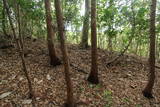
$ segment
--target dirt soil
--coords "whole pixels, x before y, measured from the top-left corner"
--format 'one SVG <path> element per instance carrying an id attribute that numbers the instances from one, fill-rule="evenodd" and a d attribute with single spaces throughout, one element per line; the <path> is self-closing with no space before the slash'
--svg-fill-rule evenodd
<path id="1" fill-rule="evenodd" d="M 142 91 L 147 83 L 148 77 L 148 68 L 146 64 L 144 64 L 142 58 L 138 57 L 139 56 L 129 54 L 122 57 L 119 63 L 109 67 L 106 67 L 106 63 L 117 55 L 106 51 L 107 50 L 98 49 L 98 57 L 99 73 L 100 85 L 93 85 L 87 82 L 86 80 L 90 71 L 91 59 L 90 48 L 85 50 L 80 49 L 78 45 L 67 44 L 68 50 L 71 66 L 71 78 L 73 82 L 74 90 L 74 96 L 77 102 L 85 102 L 77 107 L 160 107 L 160 69 L 156 69 L 156 78 L 155 85 L 153 91 L 154 98 L 149 100 L 142 95 Z M 61 107 L 65 101 L 66 97 L 66 85 L 64 79 L 64 74 L 63 65 L 53 67 L 49 65 L 49 59 L 46 44 L 44 40 L 37 40 L 34 42 L 29 40 L 25 40 L 26 54 L 26 63 L 30 78 L 32 81 L 32 85 L 34 90 L 34 94 L 36 99 L 36 107 Z M 26 79 L 22 70 L 21 60 L 15 48 L 9 48 L 0 50 L 0 107 L 32 107 L 31 103 L 32 99 L 28 99 L 28 88 Z M 56 47 L 58 57 L 62 58 L 60 48 L 58 43 Z"/>

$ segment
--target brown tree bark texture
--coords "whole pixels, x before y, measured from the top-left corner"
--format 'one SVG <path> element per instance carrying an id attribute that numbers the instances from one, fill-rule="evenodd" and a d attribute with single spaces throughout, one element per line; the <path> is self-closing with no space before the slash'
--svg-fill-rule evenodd
<path id="1" fill-rule="evenodd" d="M 96 0 L 91 0 L 91 49 L 92 47 L 91 52 L 91 56 L 92 60 L 91 65 L 91 71 L 89 77 L 88 76 L 88 81 L 94 84 L 98 84 L 99 83 L 98 76 L 98 71 L 97 56 L 97 37 L 96 22 Z"/>
<path id="2" fill-rule="evenodd" d="M 54 0 L 55 2 L 56 17 L 57 21 L 58 30 L 58 34 L 60 37 L 61 49 L 63 57 L 64 64 L 65 78 L 66 83 L 67 87 L 67 98 L 66 105 L 64 106 L 69 107 L 74 107 L 74 101 L 73 92 L 73 88 L 72 81 L 71 80 L 69 70 L 70 72 L 70 66 L 68 57 L 67 53 L 67 49 L 65 43 L 65 38 L 64 29 L 64 25 L 62 11 L 61 7 L 60 0 Z"/>
<path id="3" fill-rule="evenodd" d="M 45 5 L 46 17 L 47 31 L 47 36 L 48 48 L 50 59 L 50 64 L 54 66 L 59 65 L 61 64 L 59 59 L 56 54 L 56 52 L 53 41 L 53 36 L 54 38 L 55 33 L 52 28 L 52 24 L 51 9 L 51 1 L 49 0 L 45 0 Z"/>
<path id="4" fill-rule="evenodd" d="M 21 58 L 23 69 L 24 72 L 28 82 L 29 92 L 29 97 L 33 99 L 34 101 L 34 96 L 33 89 L 31 84 L 31 80 L 30 80 L 26 65 L 25 63 L 24 54 L 20 41 L 17 39 L 16 34 L 12 20 L 10 14 L 8 5 L 6 0 L 3 0 L 4 5 L 8 16 L 12 31 L 13 31 L 13 35 L 15 40 L 16 40 L 17 47 L 19 52 L 19 54 Z M 33 105 L 34 107 L 34 102 Z"/>
<path id="5" fill-rule="evenodd" d="M 156 8 L 156 2 L 157 2 L 156 0 L 152 0 L 150 10 L 151 11 L 150 16 L 150 51 L 149 58 L 149 62 L 150 70 L 149 68 L 150 72 L 149 79 L 148 83 L 143 91 L 143 95 L 148 98 L 153 98 L 152 92 L 154 84 L 155 78 L 155 40 L 156 36 L 155 29 L 155 24 Z"/>
<path id="6" fill-rule="evenodd" d="M 85 14 L 83 22 L 82 36 L 81 47 L 83 48 L 87 48 L 88 46 L 88 41 L 89 27 L 89 23 L 90 9 L 90 0 L 85 0 Z"/>

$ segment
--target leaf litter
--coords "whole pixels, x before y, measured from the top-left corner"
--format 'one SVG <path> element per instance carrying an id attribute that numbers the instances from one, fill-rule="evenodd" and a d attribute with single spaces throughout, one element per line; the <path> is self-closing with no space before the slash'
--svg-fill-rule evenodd
<path id="1" fill-rule="evenodd" d="M 90 48 L 84 50 L 80 49 L 78 45 L 71 44 L 67 44 L 69 56 L 70 61 L 73 66 L 71 66 L 71 78 L 73 82 L 74 91 L 74 95 L 77 102 L 82 102 L 86 104 L 79 104 L 80 107 L 143 107 L 160 107 L 160 74 L 159 69 L 156 69 L 156 79 L 154 88 L 153 92 L 155 97 L 154 99 L 149 100 L 142 95 L 142 91 L 147 83 L 148 77 L 148 69 L 147 65 L 142 63 L 142 58 L 135 55 L 127 54 L 122 57 L 118 64 L 110 67 L 106 67 L 105 63 L 118 54 L 115 53 L 111 54 L 105 50 L 98 49 L 98 55 L 99 73 L 100 85 L 93 85 L 87 82 L 86 80 L 90 71 L 91 61 L 91 57 Z M 35 104 L 36 102 L 37 107 L 58 107 L 62 106 L 65 101 L 66 97 L 66 86 L 64 78 L 63 64 L 54 68 L 49 65 L 48 51 L 47 50 L 46 43 L 42 40 L 38 40 L 34 42 L 30 40 L 25 40 L 25 44 L 28 54 L 25 58 L 28 71 L 29 71 L 29 75 L 32 81 L 32 85 L 34 90 L 34 94 L 36 99 Z M 21 61 L 15 48 L 11 48 L 13 49 L 1 50 L 0 51 L 4 51 L 0 57 L 0 79 L 0 105 L 3 107 L 22 106 L 31 107 L 32 100 L 28 98 L 28 88 L 26 79 L 23 74 L 21 65 Z M 56 49 L 58 57 L 62 58 L 59 44 L 56 44 Z"/>

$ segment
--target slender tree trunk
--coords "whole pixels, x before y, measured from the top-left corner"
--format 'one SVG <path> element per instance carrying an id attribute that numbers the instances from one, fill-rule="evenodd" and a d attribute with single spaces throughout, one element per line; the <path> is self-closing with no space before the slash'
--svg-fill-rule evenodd
<path id="1" fill-rule="evenodd" d="M 85 0 L 85 14 L 83 23 L 82 36 L 81 47 L 83 48 L 87 48 L 88 46 L 88 41 L 89 27 L 89 16 L 90 10 L 89 12 L 90 8 L 90 5 L 89 7 L 90 1 L 91 0 Z"/>
<path id="2" fill-rule="evenodd" d="M 60 65 L 61 63 L 59 58 L 57 57 L 56 52 L 53 41 L 53 38 L 55 34 L 54 30 L 53 32 L 52 24 L 51 9 L 51 4 L 50 0 L 45 0 L 45 6 L 46 16 L 47 30 L 47 34 L 48 48 L 50 59 L 50 64 L 54 66 Z"/>
<path id="3" fill-rule="evenodd" d="M 2 26 L 3 32 L 5 36 L 9 36 L 8 35 L 6 31 L 6 28 L 5 23 L 6 25 L 5 20 L 6 22 L 5 11 L 5 6 L 3 4 L 2 15 Z"/>
<path id="4" fill-rule="evenodd" d="M 157 55 L 159 61 L 160 58 L 160 41 L 158 39 L 158 43 L 157 46 L 158 50 Z M 156 36 L 160 36 L 160 35 L 158 35 Z"/>
<path id="5" fill-rule="evenodd" d="M 30 36 L 28 37 L 32 38 L 33 33 L 34 29 L 34 23 L 32 19 L 31 18 L 31 22 L 29 24 L 30 27 L 28 28 L 30 32 Z"/>
<path id="6" fill-rule="evenodd" d="M 22 35 L 21 31 L 22 33 L 21 29 L 21 25 L 20 12 L 20 8 L 18 4 L 15 5 L 17 5 L 17 9 L 18 13 L 17 11 L 18 23 L 19 37 L 19 42 L 17 39 L 17 44 L 18 42 L 17 46 L 19 47 L 20 56 L 22 61 L 23 70 L 27 79 L 28 83 L 29 91 L 29 98 L 32 98 L 33 101 L 32 102 L 33 107 L 35 107 L 35 101 L 34 94 L 31 81 L 29 77 L 28 71 L 27 68 L 25 61 L 24 54 L 24 47 Z"/>
<path id="7" fill-rule="evenodd" d="M 99 82 L 98 75 L 98 71 L 97 56 L 97 37 L 96 22 L 96 0 L 91 0 L 91 48 L 92 46 L 91 53 L 92 60 L 91 65 L 91 71 L 88 78 L 88 81 L 94 84 L 98 84 Z"/>
<path id="8" fill-rule="evenodd" d="M 117 36 L 114 37 L 115 42 L 114 47 L 116 51 L 117 47 L 116 49 L 117 45 Z"/>
<path id="9" fill-rule="evenodd" d="M 65 44 L 65 40 L 64 25 L 62 11 L 61 7 L 60 0 L 53 0 L 55 1 L 54 5 L 55 3 L 56 16 L 58 28 L 58 34 L 60 37 L 61 49 L 63 56 L 64 65 L 65 77 L 66 82 L 67 86 L 67 100 L 65 106 L 68 107 L 74 107 L 74 103 L 75 105 L 74 101 L 73 92 L 73 87 L 72 82 L 71 80 L 69 70 L 70 72 L 70 66 L 68 57 L 67 53 L 67 49 Z"/>
<path id="10" fill-rule="evenodd" d="M 112 44 L 112 37 L 108 36 L 108 48 L 111 53 L 113 51 Z"/>
<path id="11" fill-rule="evenodd" d="M 139 43 L 137 41 L 135 49 L 135 54 L 138 55 Z M 136 43 L 136 40 L 135 41 Z"/>
<path id="12" fill-rule="evenodd" d="M 17 10 L 17 14 L 18 24 L 18 28 L 19 32 L 18 30 L 19 34 L 19 39 L 20 37 L 19 41 L 22 49 L 22 52 L 24 52 L 24 45 L 22 37 L 21 24 L 20 12 L 20 8 L 18 4 L 16 4 Z"/>
<path id="13" fill-rule="evenodd" d="M 113 42 L 112 44 L 113 40 L 113 33 L 109 33 L 108 36 L 108 49 L 112 54 L 113 48 Z M 109 0 L 109 8 L 111 8 L 114 4 L 115 6 L 114 0 Z M 114 31 L 113 25 L 111 24 L 109 24 L 108 28 L 109 27 L 108 31 L 109 30 L 110 32 Z M 111 23 L 114 23 L 114 18 L 115 16 L 114 15 L 110 17 L 110 19 Z"/>
<path id="14" fill-rule="evenodd" d="M 159 43 L 158 36 L 157 34 L 156 41 L 156 59 L 159 59 Z"/>
<path id="15" fill-rule="evenodd" d="M 34 99 L 33 89 L 31 84 L 31 80 L 30 80 L 29 76 L 25 62 L 23 49 L 21 45 L 22 45 L 18 39 L 14 39 L 16 40 L 17 47 L 19 52 L 19 54 L 21 58 L 23 69 L 24 72 L 28 82 L 29 92 L 29 97 L 33 99 Z M 11 28 L 12 29 L 14 38 L 16 38 L 16 34 L 14 26 L 11 18 L 8 5 L 6 1 L 7 0 L 3 0 L 3 2 L 5 6 L 6 11 L 8 16 Z M 21 34 L 19 31 L 19 36 L 21 36 Z M 20 30 L 20 25 L 19 28 Z"/>
<path id="16" fill-rule="evenodd" d="M 155 40 L 156 36 L 155 29 L 155 24 L 156 8 L 156 2 L 157 2 L 156 0 L 152 0 L 151 6 L 151 10 L 149 11 L 151 11 L 150 16 L 150 52 L 149 56 L 150 54 L 149 58 L 150 72 L 149 79 L 148 83 L 143 91 L 143 95 L 148 98 L 153 98 L 152 92 L 154 84 L 155 78 Z"/>

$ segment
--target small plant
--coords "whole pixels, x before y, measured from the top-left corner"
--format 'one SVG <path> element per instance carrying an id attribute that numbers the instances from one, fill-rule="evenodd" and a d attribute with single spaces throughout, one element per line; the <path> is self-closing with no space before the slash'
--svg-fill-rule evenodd
<path id="1" fill-rule="evenodd" d="M 142 107 L 142 105 L 140 104 L 136 104 L 135 107 Z"/>
<path id="2" fill-rule="evenodd" d="M 94 87 L 98 88 L 101 88 L 101 85 L 99 84 Z"/>
<path id="3" fill-rule="evenodd" d="M 89 88 L 100 88 L 102 86 L 99 84 L 97 85 L 93 84 L 89 84 Z"/>
<path id="4" fill-rule="evenodd" d="M 81 92 L 85 90 L 85 88 L 84 87 L 80 87 L 79 89 Z"/>
<path id="5" fill-rule="evenodd" d="M 94 88 L 94 85 L 93 84 L 89 84 L 89 88 Z"/>
<path id="6" fill-rule="evenodd" d="M 131 101 L 129 99 L 125 97 L 125 98 L 122 99 L 122 101 L 127 103 Z"/>
<path id="7" fill-rule="evenodd" d="M 105 100 L 109 103 L 104 106 L 106 107 L 111 107 L 113 102 L 112 101 L 112 92 L 107 90 L 104 91 L 104 96 Z"/>

